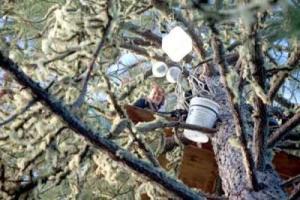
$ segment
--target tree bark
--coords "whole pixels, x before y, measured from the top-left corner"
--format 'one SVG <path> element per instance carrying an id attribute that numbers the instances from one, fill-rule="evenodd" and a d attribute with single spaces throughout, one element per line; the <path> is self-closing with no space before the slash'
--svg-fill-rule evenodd
<path id="1" fill-rule="evenodd" d="M 256 174 L 259 184 L 259 190 L 255 191 L 248 188 L 246 178 L 246 173 L 243 162 L 244 161 L 239 144 L 236 143 L 235 129 L 233 121 L 234 121 L 229 109 L 229 105 L 224 89 L 221 85 L 217 86 L 214 86 L 218 94 L 215 100 L 221 107 L 220 114 L 221 124 L 218 131 L 213 138 L 212 141 L 220 176 L 222 181 L 222 187 L 226 197 L 233 200 L 250 199 L 268 200 L 271 199 L 287 199 L 287 196 L 281 186 L 282 182 L 277 173 L 272 167 L 270 159 L 266 169 L 262 172 L 258 171 L 252 172 Z M 251 130 L 247 130 L 247 134 L 251 133 Z"/>

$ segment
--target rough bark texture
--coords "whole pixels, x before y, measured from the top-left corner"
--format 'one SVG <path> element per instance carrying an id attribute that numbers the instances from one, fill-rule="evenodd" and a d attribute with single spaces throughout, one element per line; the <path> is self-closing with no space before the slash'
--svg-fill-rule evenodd
<path id="1" fill-rule="evenodd" d="M 250 199 L 268 200 L 271 199 L 288 199 L 285 193 L 281 187 L 281 180 L 275 170 L 271 166 L 271 164 L 268 164 L 264 172 L 256 172 L 257 177 L 260 185 L 260 189 L 258 191 L 254 191 L 247 188 L 246 176 L 246 172 L 243 165 L 244 159 L 240 150 L 240 147 L 236 139 L 234 126 L 233 122 L 233 118 L 230 112 L 224 89 L 220 86 L 214 86 L 218 93 L 215 100 L 221 105 L 220 115 L 221 123 L 219 130 L 213 139 L 213 143 L 214 151 L 216 155 L 216 160 L 218 164 L 219 170 L 219 174 L 221 178 L 222 182 L 222 186 L 226 196 L 233 200 Z"/>

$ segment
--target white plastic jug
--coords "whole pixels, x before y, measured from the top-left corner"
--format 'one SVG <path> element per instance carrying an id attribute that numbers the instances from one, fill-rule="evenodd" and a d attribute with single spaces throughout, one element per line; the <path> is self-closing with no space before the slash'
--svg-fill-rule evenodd
<path id="1" fill-rule="evenodd" d="M 186 120 L 186 123 L 200 126 L 208 128 L 212 128 L 214 125 L 217 119 L 219 112 L 219 105 L 215 102 L 207 98 L 199 97 L 195 97 L 191 99 L 189 109 L 188 116 Z M 185 129 L 183 135 L 188 139 L 195 142 L 200 143 L 207 143 L 209 139 L 207 135 L 198 131 L 191 130 Z"/>
<path id="2" fill-rule="evenodd" d="M 183 59 L 186 55 L 190 53 L 192 50 L 193 43 L 191 38 L 181 27 L 177 26 L 170 31 L 170 33 L 163 37 L 162 42 L 162 48 L 165 53 L 170 57 L 172 61 L 178 62 Z"/>

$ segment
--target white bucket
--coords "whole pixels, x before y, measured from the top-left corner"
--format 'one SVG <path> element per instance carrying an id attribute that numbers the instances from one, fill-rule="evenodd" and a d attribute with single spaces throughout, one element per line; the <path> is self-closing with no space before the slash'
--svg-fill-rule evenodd
<path id="1" fill-rule="evenodd" d="M 167 72 L 166 75 L 167 82 L 168 80 L 171 83 L 176 83 L 179 79 L 181 75 L 181 73 L 182 73 L 180 68 L 175 66 L 171 67 L 170 67 Z"/>
<path id="2" fill-rule="evenodd" d="M 200 97 L 195 97 L 191 99 L 191 100 L 189 108 L 188 116 L 186 120 L 186 123 L 200 126 L 208 128 L 212 128 L 214 125 L 217 119 L 217 115 L 219 114 L 219 105 L 215 102 L 209 99 Z M 198 131 L 196 131 L 185 129 L 183 135 L 188 139 L 195 142 L 200 143 L 207 143 L 209 139 L 205 134 Z"/>
<path id="3" fill-rule="evenodd" d="M 164 77 L 166 75 L 168 68 L 166 64 L 162 62 L 157 62 L 153 64 L 152 67 L 152 72 L 154 77 Z"/>

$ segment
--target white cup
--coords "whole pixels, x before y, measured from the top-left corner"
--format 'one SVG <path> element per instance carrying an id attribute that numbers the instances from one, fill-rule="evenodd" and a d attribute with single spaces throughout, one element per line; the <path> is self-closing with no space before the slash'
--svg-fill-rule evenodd
<path id="1" fill-rule="evenodd" d="M 164 77 L 166 75 L 168 68 L 166 64 L 162 62 L 155 62 L 152 66 L 152 72 L 154 77 Z"/>
<path id="2" fill-rule="evenodd" d="M 209 99 L 200 97 L 195 97 L 191 99 L 191 100 L 189 108 L 188 116 L 186 120 L 186 123 L 200 126 L 208 128 L 212 128 L 214 125 L 217 119 L 217 117 L 219 113 L 219 105 L 215 102 Z M 185 129 L 183 135 L 188 139 L 195 142 L 200 143 L 207 143 L 209 139 L 208 136 L 201 132 L 192 130 Z"/>
<path id="3" fill-rule="evenodd" d="M 171 67 L 170 67 L 167 72 L 166 75 L 167 82 L 168 80 L 171 83 L 176 83 L 179 79 L 181 75 L 181 73 L 182 73 L 180 68 L 175 66 Z"/>

